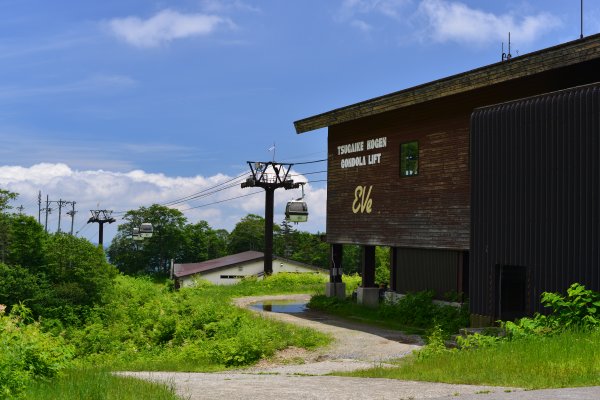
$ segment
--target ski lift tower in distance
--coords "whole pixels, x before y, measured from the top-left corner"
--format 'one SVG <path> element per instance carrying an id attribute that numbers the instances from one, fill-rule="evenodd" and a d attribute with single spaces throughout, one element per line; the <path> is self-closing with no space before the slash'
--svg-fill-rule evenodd
<path id="1" fill-rule="evenodd" d="M 301 185 L 288 178 L 289 172 L 293 164 L 288 163 L 266 162 L 261 162 L 247 161 L 252 175 L 246 181 L 241 184 L 241 188 L 254 187 L 262 187 L 265 191 L 265 229 L 264 233 L 265 239 L 264 264 L 264 275 L 272 275 L 273 241 L 273 227 L 274 205 L 274 191 L 279 188 L 285 188 L 286 190 L 298 188 Z"/>

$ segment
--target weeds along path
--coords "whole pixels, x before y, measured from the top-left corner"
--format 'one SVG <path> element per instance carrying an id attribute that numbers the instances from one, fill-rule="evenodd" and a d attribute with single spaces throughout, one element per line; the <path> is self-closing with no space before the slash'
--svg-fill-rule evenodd
<path id="1" fill-rule="evenodd" d="M 322 375 L 337 371 L 346 371 L 372 367 L 375 364 L 381 364 L 388 360 L 400 358 L 421 347 L 422 343 L 420 337 L 413 335 L 406 335 L 401 332 L 374 327 L 369 325 L 351 322 L 315 311 L 309 311 L 291 314 L 256 311 L 266 317 L 297 325 L 314 329 L 331 335 L 335 339 L 329 346 L 312 352 L 304 351 L 300 349 L 284 351 L 277 355 L 270 361 L 261 362 L 249 370 L 260 372 L 277 373 Z M 234 300 L 237 306 L 246 307 L 255 302 L 269 300 L 289 300 L 301 302 L 309 302 L 310 295 L 281 295 L 279 296 L 262 296 L 239 298 Z"/>
<path id="2" fill-rule="evenodd" d="M 307 399 L 329 400 L 352 399 L 436 399 L 480 393 L 502 393 L 506 388 L 404 381 L 385 379 L 355 378 L 324 376 L 334 371 L 348 371 L 382 365 L 388 360 L 405 356 L 422 345 L 420 338 L 394 331 L 351 322 L 311 311 L 298 314 L 290 314 L 256 311 L 268 318 L 272 318 L 321 331 L 332 335 L 335 340 L 326 348 L 310 351 L 299 349 L 288 349 L 279 353 L 270 360 L 264 360 L 257 365 L 247 369 L 213 373 L 130 372 L 121 374 L 169 384 L 173 386 L 179 395 L 188 400 L 221 399 L 233 400 L 242 399 L 288 400 Z M 252 303 L 267 300 L 287 300 L 308 301 L 310 295 L 283 295 L 240 298 L 234 300 L 239 307 L 246 307 Z M 490 397 L 479 394 L 477 398 L 483 400 Z"/>

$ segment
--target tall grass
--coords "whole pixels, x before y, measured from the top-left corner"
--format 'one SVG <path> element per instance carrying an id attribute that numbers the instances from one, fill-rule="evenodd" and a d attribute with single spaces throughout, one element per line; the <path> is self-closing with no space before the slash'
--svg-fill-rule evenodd
<path id="1" fill-rule="evenodd" d="M 165 369 L 183 371 L 207 371 L 251 364 L 289 346 L 312 348 L 328 343 L 331 339 L 322 333 L 277 322 L 238 308 L 231 303 L 231 297 L 253 294 L 305 292 L 323 283 L 323 277 L 292 274 L 279 274 L 261 281 L 247 281 L 231 286 L 220 286 L 199 282 L 198 287 L 171 291 L 168 286 L 157 285 L 147 279 L 124 277 L 118 278 L 109 303 L 91 314 L 87 325 L 82 328 L 76 327 L 69 330 L 66 336 L 77 352 L 76 356 L 82 362 L 122 369 Z"/>
<path id="2" fill-rule="evenodd" d="M 312 309 L 321 310 L 328 313 L 344 317 L 378 325 L 411 333 L 422 334 L 437 325 L 447 334 L 457 333 L 460 328 L 468 326 L 469 320 L 468 306 L 456 307 L 448 305 L 439 305 L 433 302 L 433 292 L 420 292 L 407 295 L 395 303 L 383 302 L 375 309 L 361 305 L 349 299 L 342 299 L 327 297 L 320 295 L 312 297 L 308 307 Z"/>
<path id="3" fill-rule="evenodd" d="M 79 369 L 68 371 L 59 378 L 49 381 L 38 381 L 28 387 L 23 398 L 30 400 L 109 400 L 113 399 L 124 400 L 182 400 L 175 393 L 174 389 L 166 385 L 144 381 L 132 378 L 115 376 L 107 371 L 88 369 Z"/>
<path id="4" fill-rule="evenodd" d="M 534 389 L 600 385 L 600 330 L 591 332 L 567 331 L 551 336 L 530 336 L 517 340 L 500 342 L 493 346 L 468 350 L 447 352 L 432 355 L 424 359 L 410 358 L 402 361 L 397 368 L 377 368 L 341 375 L 360 377 L 375 377 L 466 384 L 480 384 L 515 387 Z"/>
<path id="5" fill-rule="evenodd" d="M 279 273 L 266 278 L 259 280 L 253 277 L 246 278 L 234 285 L 215 285 L 205 282 L 198 285 L 195 289 L 203 292 L 208 295 L 223 298 L 242 297 L 247 296 L 285 294 L 305 293 L 314 294 L 320 294 L 324 293 L 325 282 L 329 280 L 328 276 L 321 274 L 307 274 Z"/>

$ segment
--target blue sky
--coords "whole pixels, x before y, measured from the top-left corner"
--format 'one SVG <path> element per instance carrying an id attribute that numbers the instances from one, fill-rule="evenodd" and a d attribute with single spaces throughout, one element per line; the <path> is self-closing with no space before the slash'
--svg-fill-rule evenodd
<path id="1" fill-rule="evenodd" d="M 144 0 L 66 1 L 0 0 L 0 187 L 21 193 L 16 205 L 24 205 L 26 212 L 37 216 L 37 194 L 77 202 L 76 231 L 94 241 L 98 226 L 85 226 L 91 207 L 122 211 L 179 198 L 206 189 L 245 173 L 247 160 L 270 160 L 274 154 L 266 150 L 275 143 L 277 162 L 303 162 L 326 158 L 326 130 L 296 135 L 292 121 L 499 61 L 502 43 L 511 31 L 513 57 L 580 37 L 580 2 L 562 0 L 528 1 L 374 0 L 222 0 L 156 1 Z M 263 214 L 264 195 L 256 195 L 216 204 L 211 203 L 250 193 L 235 186 L 203 198 L 177 205 L 192 223 L 202 218 L 215 228 L 231 229 L 248 212 Z M 325 231 L 325 163 L 297 165 L 298 180 L 308 180 L 306 194 L 311 210 L 310 222 L 298 228 L 313 231 Z M 584 36 L 600 32 L 600 2 L 585 1 Z M 281 222 L 285 201 L 301 194 L 281 191 L 276 196 L 276 222 Z M 55 230 L 58 216 L 55 210 L 50 217 L 50 229 Z M 108 240 L 116 230 L 115 225 L 105 228 Z"/>

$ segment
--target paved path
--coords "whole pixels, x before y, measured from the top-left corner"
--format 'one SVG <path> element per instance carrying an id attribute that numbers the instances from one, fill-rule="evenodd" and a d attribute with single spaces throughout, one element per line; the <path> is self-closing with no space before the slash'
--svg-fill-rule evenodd
<path id="1" fill-rule="evenodd" d="M 264 316 L 312 328 L 333 335 L 336 340 L 328 347 L 312 352 L 296 349 L 283 352 L 270 361 L 262 362 L 248 369 L 214 373 L 130 372 L 121 374 L 166 383 L 173 386 L 179 395 L 188 400 L 220 399 L 235 400 L 241 399 L 276 400 L 317 399 L 321 400 L 372 399 L 440 399 L 457 398 L 463 400 L 563 399 L 592 400 L 600 399 L 600 387 L 533 391 L 523 391 L 519 389 L 483 386 L 459 385 L 382 379 L 323 376 L 334 371 L 346 371 L 367 368 L 377 365 L 385 366 L 387 360 L 401 357 L 420 347 L 420 338 L 393 331 L 355 323 L 313 312 L 298 314 L 271 313 L 260 311 Z M 254 302 L 269 299 L 293 298 L 299 301 L 308 299 L 309 295 L 283 296 L 267 296 L 236 299 L 237 305 L 245 307 Z M 302 359 L 304 363 L 292 363 Z"/>

